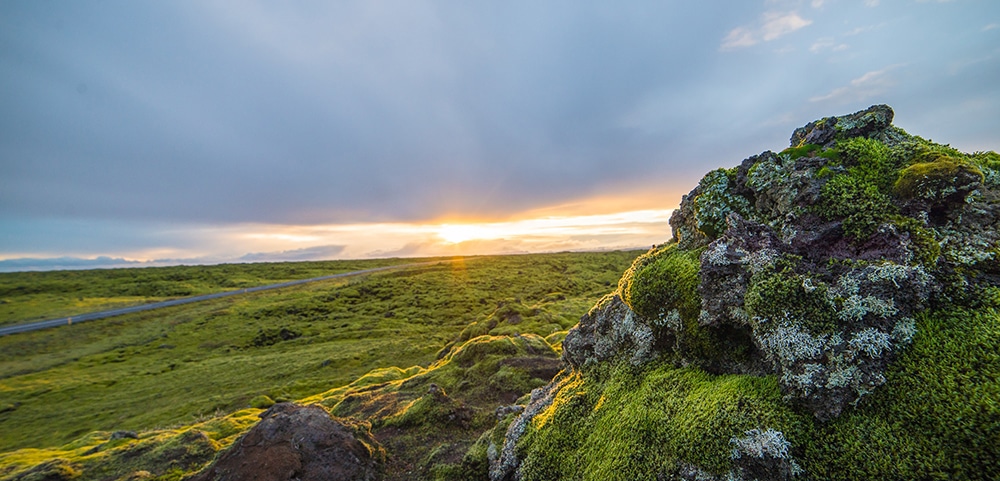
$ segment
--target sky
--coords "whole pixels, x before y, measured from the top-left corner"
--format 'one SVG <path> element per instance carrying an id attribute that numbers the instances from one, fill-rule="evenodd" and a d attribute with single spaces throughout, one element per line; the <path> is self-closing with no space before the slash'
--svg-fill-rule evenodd
<path id="1" fill-rule="evenodd" d="M 554 1 L 460 2 L 407 0 L 284 2 L 181 0 L 168 2 L 8 0 L 0 3 L 0 270 L 585 250 L 648 246 L 670 239 L 669 214 L 705 173 L 767 150 L 782 150 L 794 128 L 825 116 L 848 114 L 881 102 L 894 107 L 897 127 L 965 151 L 1000 150 L 1000 4 L 994 0 L 926 0 Z"/>

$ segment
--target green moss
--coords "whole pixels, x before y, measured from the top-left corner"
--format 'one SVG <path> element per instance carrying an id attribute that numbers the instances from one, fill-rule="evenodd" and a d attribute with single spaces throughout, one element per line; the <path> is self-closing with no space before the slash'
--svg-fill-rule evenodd
<path id="1" fill-rule="evenodd" d="M 317 402 L 334 407 L 330 410 L 335 416 L 367 420 L 372 423 L 374 433 L 400 462 L 411 463 L 416 469 L 400 477 L 407 479 L 485 479 L 485 446 L 475 444 L 481 434 L 496 424 L 495 413 L 498 406 L 511 404 L 535 388 L 545 385 L 560 368 L 557 355 L 542 337 L 530 333 L 513 336 L 483 336 L 469 340 L 431 366 L 407 377 L 376 384 L 358 382 L 349 387 L 334 389 L 301 402 Z M 382 369 L 368 377 L 375 379 L 392 377 Z M 502 445 L 504 427 L 499 432 L 498 445 Z M 464 457 L 467 450 L 480 450 Z M 472 475 L 481 466 L 478 477 Z"/>
<path id="2" fill-rule="evenodd" d="M 402 428 L 419 428 L 428 429 L 434 427 L 441 427 L 454 424 L 460 424 L 469 420 L 469 415 L 463 412 L 463 405 L 446 395 L 443 389 L 437 388 L 434 392 L 426 394 L 408 404 L 396 414 L 383 420 L 380 426 L 392 426 Z"/>
<path id="3" fill-rule="evenodd" d="M 546 342 L 549 343 L 556 352 L 562 354 L 562 343 L 568 334 L 568 330 L 563 331 L 558 331 L 549 335 L 545 337 Z"/>
<path id="4" fill-rule="evenodd" d="M 234 428 L 241 433 L 248 425 L 242 413 L 213 420 L 183 429 L 154 431 L 141 433 L 138 439 L 122 438 L 116 439 L 109 432 L 93 433 L 63 447 L 43 450 L 26 449 L 0 454 L 0 475 L 10 475 L 6 479 L 22 480 L 26 479 L 47 480 L 78 479 L 82 481 L 113 479 L 124 479 L 137 472 L 146 472 L 150 478 L 165 479 L 179 479 L 184 474 L 200 468 L 213 458 L 219 448 L 226 446 L 235 439 L 235 435 L 229 434 Z M 251 425 L 258 420 L 255 414 L 260 411 L 253 411 Z"/>
<path id="5" fill-rule="evenodd" d="M 996 170 L 1000 169 L 1000 154 L 993 151 L 977 151 L 969 156 L 970 160 L 977 165 L 991 169 Z"/>
<path id="6" fill-rule="evenodd" d="M 893 224 L 902 231 L 909 234 L 910 244 L 910 248 L 914 255 L 915 261 L 922 265 L 925 269 L 933 269 L 936 265 L 941 253 L 941 247 L 934 234 L 933 230 L 925 227 L 923 223 L 913 218 L 902 216 L 894 216 L 892 220 Z"/>
<path id="7" fill-rule="evenodd" d="M 483 360 L 489 356 L 510 356 L 518 354 L 518 345 L 515 339 L 504 336 L 481 336 L 467 342 L 447 358 L 448 361 L 457 363 L 459 366 L 467 368 Z M 541 338 L 541 342 L 548 350 L 552 349 Z"/>
<path id="8" fill-rule="evenodd" d="M 275 404 L 275 401 L 266 395 L 260 395 L 253 398 L 249 403 L 250 407 L 258 409 L 265 409 Z"/>
<path id="9" fill-rule="evenodd" d="M 786 155 L 793 159 L 796 159 L 804 157 L 812 157 L 823 150 L 822 146 L 815 144 L 803 144 L 799 146 L 787 148 L 780 152 L 781 155 Z"/>
<path id="10" fill-rule="evenodd" d="M 700 311 L 701 301 L 697 291 L 701 249 L 687 251 L 678 249 L 675 245 L 668 245 L 651 251 L 637 259 L 618 283 L 622 299 L 632 310 L 644 317 L 655 320 L 663 318 L 675 309 L 684 319 L 696 319 Z"/>
<path id="11" fill-rule="evenodd" d="M 969 160 L 973 163 L 978 166 L 984 175 L 984 183 L 992 188 L 1000 187 L 1000 154 L 990 151 L 982 151 L 973 153 L 969 156 Z"/>
<path id="12" fill-rule="evenodd" d="M 834 149 L 843 161 L 846 171 L 835 173 L 833 168 L 822 171 L 820 177 L 830 177 L 829 181 L 822 187 L 820 200 L 814 208 L 815 212 L 827 220 L 841 219 L 844 232 L 847 237 L 858 242 L 866 239 L 896 210 L 888 194 L 897 176 L 899 159 L 891 154 L 891 150 L 884 144 L 877 140 L 858 137 L 839 141 Z"/>
<path id="13" fill-rule="evenodd" d="M 888 192 L 895 178 L 898 167 L 890 155 L 890 149 L 883 143 L 877 140 L 858 137 L 837 142 L 836 148 L 847 167 L 851 176 L 862 182 L 872 185 L 881 192 Z"/>
<path id="14" fill-rule="evenodd" d="M 564 317 L 545 308 L 545 302 L 529 305 L 516 298 L 509 298 L 500 301 L 497 308 L 486 317 L 470 324 L 462 331 L 456 342 L 463 342 L 476 337 L 486 335 L 511 335 L 524 332 L 530 332 L 545 335 L 565 330 L 572 326 L 578 320 Z M 550 295 L 545 297 L 552 302 L 560 302 L 566 299 L 560 295 Z"/>
<path id="15" fill-rule="evenodd" d="M 700 365 L 705 361 L 710 364 L 727 359 L 739 359 L 749 353 L 743 349 L 730 347 L 743 345 L 741 341 L 733 338 L 741 333 L 700 326 L 698 319 L 701 309 L 701 299 L 698 293 L 701 248 L 692 250 L 682 250 L 672 245 L 651 250 L 645 255 L 638 258 L 620 280 L 619 293 L 626 304 L 635 312 L 650 322 L 657 344 L 679 362 L 695 362 Z"/>
<path id="16" fill-rule="evenodd" d="M 506 425 L 501 428 L 498 426 L 484 432 L 468 450 L 464 456 L 461 463 L 461 471 L 458 475 L 450 478 L 456 480 L 487 480 L 489 467 L 488 452 L 491 439 L 494 433 L 499 430 L 502 433 L 506 431 Z M 494 443 L 495 449 L 499 449 L 503 442 L 502 435 L 498 445 Z"/>
<path id="17" fill-rule="evenodd" d="M 817 154 L 817 156 L 828 160 L 830 164 L 839 165 L 841 161 L 841 151 L 836 149 L 825 149 Z"/>
<path id="18" fill-rule="evenodd" d="M 745 217 L 749 215 L 753 210 L 748 200 L 742 196 L 732 193 L 729 187 L 734 180 L 735 174 L 735 169 L 718 169 L 705 175 L 699 183 L 700 193 L 694 200 L 695 217 L 698 229 L 710 238 L 718 238 L 726 229 L 726 217 L 731 213 L 735 212 Z"/>
<path id="19" fill-rule="evenodd" d="M 973 184 L 981 183 L 984 179 L 983 173 L 975 166 L 954 157 L 939 155 L 931 161 L 914 164 L 902 170 L 893 187 L 896 195 L 905 199 L 921 199 L 934 204 L 939 204 L 951 201 L 963 200 L 965 195 L 973 188 Z"/>
<path id="20" fill-rule="evenodd" d="M 948 145 L 943 145 L 917 137 L 915 144 L 909 148 L 909 164 L 933 162 L 942 158 L 965 159 L 968 155 Z"/>
<path id="21" fill-rule="evenodd" d="M 666 478 L 676 471 L 680 462 L 690 463 L 705 471 L 721 475 L 730 469 L 731 439 L 753 428 L 771 428 L 782 431 L 794 446 L 802 440 L 810 422 L 789 410 L 781 401 L 781 393 L 775 378 L 732 375 L 714 376 L 693 368 L 677 368 L 661 364 L 653 364 L 640 371 L 621 365 L 611 369 L 606 381 L 600 382 L 577 374 L 564 379 L 551 406 L 534 419 L 518 447 L 524 456 L 523 471 L 525 480 L 582 479 L 625 480 L 653 480 Z"/>
<path id="22" fill-rule="evenodd" d="M 816 206 L 818 215 L 828 220 L 842 219 L 842 227 L 845 235 L 855 241 L 864 241 L 891 215 L 895 213 L 895 209 L 889 197 L 880 191 L 876 185 L 850 173 L 833 176 L 821 189 L 821 200 Z"/>
<path id="23" fill-rule="evenodd" d="M 528 393 L 533 389 L 545 384 L 538 379 L 534 378 L 527 372 L 523 369 L 515 366 L 507 365 L 502 365 L 496 372 L 489 376 L 486 382 L 492 388 L 497 391 L 511 391 L 523 393 Z"/>
<path id="24" fill-rule="evenodd" d="M 836 310 L 827 300 L 827 286 L 821 282 L 795 273 L 789 267 L 776 272 L 765 272 L 753 277 L 745 295 L 745 309 L 751 318 L 757 317 L 773 320 L 781 319 L 786 315 L 815 334 L 835 331 L 838 327 Z"/>
<path id="25" fill-rule="evenodd" d="M 856 410 L 848 413 L 824 427 L 807 446 L 803 466 L 814 479 L 844 480 L 855 479 L 909 480 L 916 479 L 940 479 L 959 480 L 1000 479 L 1000 403 L 1000 314 L 993 308 L 976 311 L 959 309 L 922 313 L 917 318 L 917 333 L 914 343 L 887 372 L 888 381 Z"/>
<path id="26" fill-rule="evenodd" d="M 818 157 L 826 159 L 834 164 L 839 163 L 841 156 L 841 151 L 835 148 L 824 148 L 823 146 L 815 144 L 802 144 L 796 147 L 790 147 L 780 152 L 779 155 L 786 156 L 792 160 L 796 160 L 800 158 Z"/>
<path id="27" fill-rule="evenodd" d="M 14 478 L 7 478 L 19 481 L 59 481 L 77 479 L 82 473 L 78 465 L 73 464 L 68 460 L 60 458 L 56 458 L 40 464 L 26 471 Z"/>

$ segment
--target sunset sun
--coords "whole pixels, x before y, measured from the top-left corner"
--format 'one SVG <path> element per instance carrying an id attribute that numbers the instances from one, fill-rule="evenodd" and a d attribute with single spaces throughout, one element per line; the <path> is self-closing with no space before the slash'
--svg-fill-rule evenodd
<path id="1" fill-rule="evenodd" d="M 471 240 L 496 238 L 496 234 L 495 230 L 483 225 L 469 224 L 442 224 L 436 234 L 448 243 L 456 244 Z"/>

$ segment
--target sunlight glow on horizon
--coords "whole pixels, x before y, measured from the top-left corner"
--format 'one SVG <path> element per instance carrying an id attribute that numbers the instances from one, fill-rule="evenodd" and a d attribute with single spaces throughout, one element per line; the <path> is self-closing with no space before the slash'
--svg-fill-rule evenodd
<path id="1" fill-rule="evenodd" d="M 211 264 L 238 262 L 266 262 L 404 257 L 460 256 L 641 248 L 665 242 L 672 236 L 668 222 L 672 209 L 654 210 L 647 209 L 607 214 L 548 216 L 506 221 L 348 224 L 304 225 L 243 224 L 223 226 L 193 226 L 189 229 L 179 229 L 188 235 L 182 246 L 148 246 L 144 248 L 117 252 L 19 252 L 17 257 L 0 255 L 0 260 L 30 258 L 54 261 L 61 257 L 97 261 L 100 256 L 117 260 L 119 265 L 138 262 L 142 265 Z M 52 268 L 79 268 L 71 264 L 61 267 L 51 261 Z"/>
<path id="2" fill-rule="evenodd" d="M 561 236 L 610 234 L 627 235 L 634 223 L 666 223 L 672 210 L 642 210 L 612 214 L 567 216 L 557 216 L 502 222 L 445 223 L 438 226 L 437 235 L 449 243 L 456 244 L 473 240 L 490 240 L 514 238 L 551 237 Z"/>

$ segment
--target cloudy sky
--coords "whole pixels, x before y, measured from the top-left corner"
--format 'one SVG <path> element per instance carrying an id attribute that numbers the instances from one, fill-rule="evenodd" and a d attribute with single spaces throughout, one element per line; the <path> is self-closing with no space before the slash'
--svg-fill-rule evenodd
<path id="1" fill-rule="evenodd" d="M 896 109 L 896 126 L 967 151 L 1000 149 L 1000 4 L 994 0 L 806 0 L 606 2 L 554 1 L 460 2 L 437 1 L 275 2 L 194 0 L 165 2 L 8 0 L 0 3 L 0 264 L 8 270 L 57 264 L 94 265 L 120 261 L 213 262 L 605 248 L 647 245 L 669 238 L 668 213 L 705 172 L 760 152 L 785 148 L 792 129 L 820 117 L 854 112 L 877 102 Z"/>

